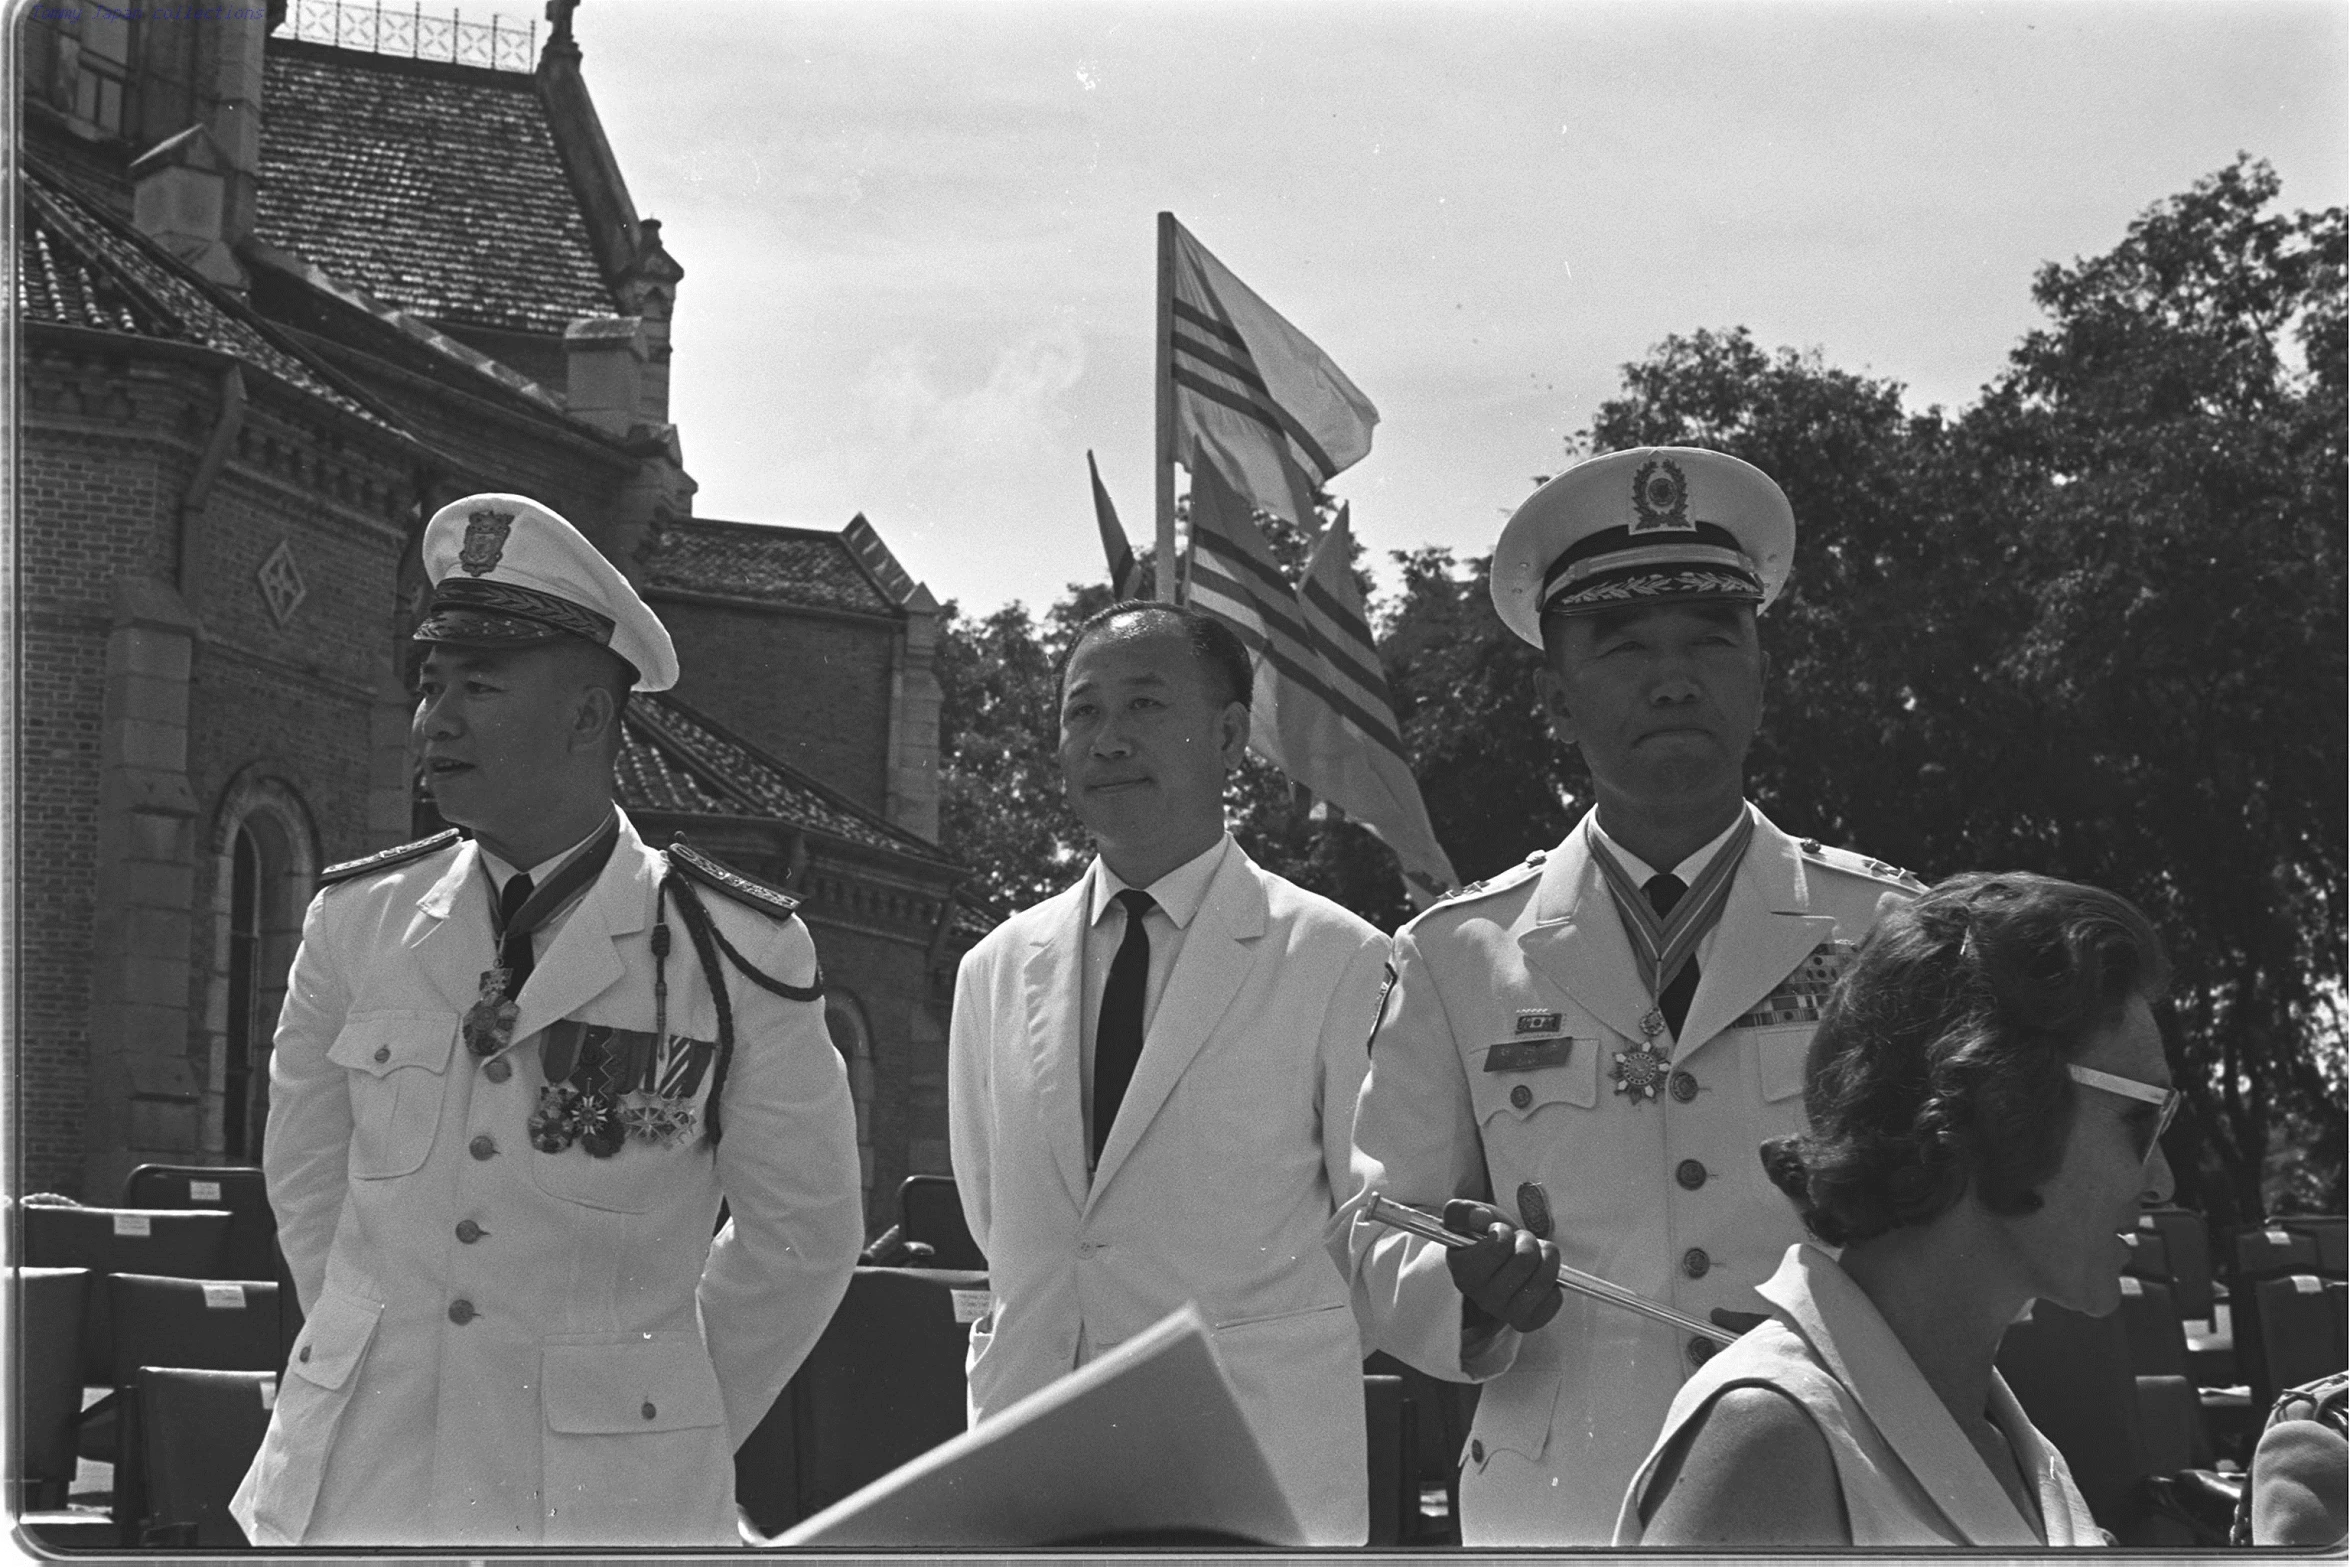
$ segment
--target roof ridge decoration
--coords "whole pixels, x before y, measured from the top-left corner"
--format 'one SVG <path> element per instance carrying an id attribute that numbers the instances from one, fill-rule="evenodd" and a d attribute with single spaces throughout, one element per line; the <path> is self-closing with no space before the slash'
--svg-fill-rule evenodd
<path id="1" fill-rule="evenodd" d="M 356 286 L 338 281 L 311 261 L 249 236 L 239 248 L 251 258 L 297 277 L 315 289 L 363 311 L 440 354 L 584 428 L 594 429 L 573 418 L 564 398 L 499 361 L 446 336 L 411 314 L 377 300 Z"/>
<path id="2" fill-rule="evenodd" d="M 124 220 L 107 211 L 37 159 L 27 158 L 20 166 L 19 188 L 37 220 L 18 236 L 19 249 L 29 240 L 41 253 L 45 283 L 59 289 L 58 258 L 41 233 L 43 222 L 78 255 L 81 267 L 102 271 L 103 279 L 143 313 L 146 320 L 121 319 L 104 326 L 59 322 L 198 348 L 248 365 L 286 386 L 420 447 L 425 445 L 405 424 L 300 346 L 282 339 L 272 324 Z M 187 295 L 175 300 L 158 293 L 158 282 Z M 136 276 L 134 264 L 154 269 L 153 277 Z M 108 243 L 128 248 L 125 254 L 106 255 Z M 24 280 L 20 278 L 17 305 L 23 307 Z M 210 329 L 192 316 L 210 316 Z"/>
<path id="3" fill-rule="evenodd" d="M 362 53 L 466 66 L 526 76 L 534 71 L 538 55 L 535 20 L 502 30 L 495 10 L 488 23 L 464 23 L 460 7 L 452 7 L 448 16 L 426 15 L 421 0 L 413 0 L 407 11 L 387 10 L 380 4 L 346 5 L 340 0 L 294 0 L 275 36 Z"/>

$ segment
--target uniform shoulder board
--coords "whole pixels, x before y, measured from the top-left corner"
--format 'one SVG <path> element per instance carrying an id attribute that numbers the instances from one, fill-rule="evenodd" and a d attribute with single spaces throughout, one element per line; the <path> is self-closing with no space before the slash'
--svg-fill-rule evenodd
<path id="1" fill-rule="evenodd" d="M 1805 838 L 1798 845 L 1807 857 L 1835 869 L 1881 881 L 1890 882 L 1910 890 L 1923 891 L 1927 885 L 1912 872 L 1887 862 L 1844 849 L 1825 846 L 1817 839 Z"/>
<path id="2" fill-rule="evenodd" d="M 452 827 L 430 837 L 329 866 L 319 873 L 317 881 L 321 888 L 338 884 L 396 867 L 425 857 L 457 843 L 464 836 L 459 829 Z"/>
<path id="3" fill-rule="evenodd" d="M 1468 883 L 1445 895 L 1434 907 L 1446 907 L 1490 893 L 1496 893 L 1519 885 L 1539 871 L 1547 858 L 1547 851 L 1537 851 L 1522 862 L 1505 869 L 1490 877 Z"/>
<path id="4" fill-rule="evenodd" d="M 793 917 L 802 900 L 742 875 L 680 841 L 674 841 L 665 852 L 673 866 L 696 883 L 725 895 L 736 902 L 779 920 Z"/>

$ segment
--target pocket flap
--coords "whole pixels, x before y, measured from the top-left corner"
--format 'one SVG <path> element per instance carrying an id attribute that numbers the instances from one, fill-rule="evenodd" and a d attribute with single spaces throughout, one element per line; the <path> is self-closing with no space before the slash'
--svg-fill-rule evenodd
<path id="1" fill-rule="evenodd" d="M 327 1054 L 335 1064 L 380 1078 L 401 1067 L 422 1067 L 437 1074 L 446 1070 L 457 1036 L 459 1019 L 456 1013 L 444 1011 L 367 1012 L 349 1017 Z"/>
<path id="2" fill-rule="evenodd" d="M 1758 1030 L 1756 1041 L 1759 1083 L 1762 1098 L 1767 1102 L 1777 1101 L 1802 1091 L 1813 1026 Z"/>
<path id="3" fill-rule="evenodd" d="M 326 1389 L 340 1389 L 365 1352 L 383 1307 L 379 1304 L 336 1292 L 323 1293 L 304 1325 L 288 1364 L 288 1371 Z"/>
<path id="4" fill-rule="evenodd" d="M 548 1344 L 543 1349 L 543 1396 L 550 1430 L 579 1434 L 617 1434 L 721 1425 L 725 1415 L 715 1372 L 699 1337 L 690 1335 L 586 1344 Z"/>
<path id="5" fill-rule="evenodd" d="M 1512 1040 L 1475 1050 L 1469 1072 L 1474 1102 L 1480 1122 L 1506 1112 L 1522 1121 L 1547 1105 L 1565 1104 L 1588 1109 L 1597 1102 L 1600 1041 L 1589 1037 L 1558 1040 L 1570 1048 L 1563 1064 L 1538 1066 L 1530 1070 L 1509 1070 L 1493 1064 L 1512 1059 L 1510 1054 L 1496 1056 L 1495 1052 L 1523 1053 L 1529 1042 Z"/>

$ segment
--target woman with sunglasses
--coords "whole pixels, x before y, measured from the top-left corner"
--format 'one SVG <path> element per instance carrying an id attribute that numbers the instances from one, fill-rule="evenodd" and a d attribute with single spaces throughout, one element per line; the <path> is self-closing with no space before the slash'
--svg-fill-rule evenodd
<path id="1" fill-rule="evenodd" d="M 2105 1544 L 2056 1449 L 2032 1426 L 1994 1367 L 2003 1331 L 2038 1299 L 2096 1316 L 2115 1311 L 2139 1206 L 2172 1190 L 2158 1139 L 2179 1104 L 2150 1005 L 2168 976 L 2159 940 L 2138 910 L 2112 893 L 2030 874 L 1952 877 L 1880 923 L 1830 997 L 1807 1059 L 1807 1134 L 1764 1145 L 1763 1162 L 1820 1242 L 1797 1245 L 1761 1292 L 1775 1311 L 1687 1382 L 1626 1498 L 1615 1543 L 1701 1547 L 2095 1546 Z"/>

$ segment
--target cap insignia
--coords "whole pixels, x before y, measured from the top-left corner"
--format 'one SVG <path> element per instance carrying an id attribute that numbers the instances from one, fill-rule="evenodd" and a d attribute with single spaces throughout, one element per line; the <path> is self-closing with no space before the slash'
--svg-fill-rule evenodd
<path id="1" fill-rule="evenodd" d="M 1639 518 L 1628 527 L 1631 534 L 1662 530 L 1692 530 L 1696 526 L 1687 517 L 1688 497 L 1686 479 L 1680 466 L 1670 459 L 1657 459 L 1643 464 L 1636 472 L 1633 481 L 1633 503 Z"/>
<path id="2" fill-rule="evenodd" d="M 515 518 L 515 512 L 483 508 L 469 512 L 465 534 L 459 556 L 459 566 L 470 575 L 480 577 L 495 569 L 502 557 L 503 548 Z"/>

